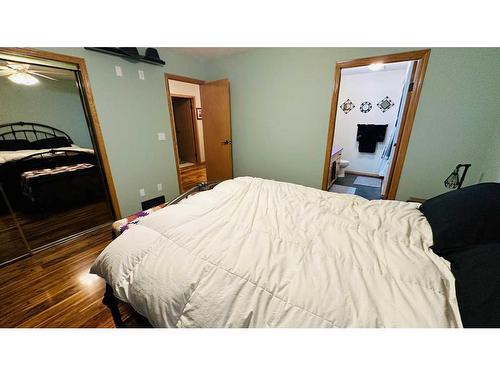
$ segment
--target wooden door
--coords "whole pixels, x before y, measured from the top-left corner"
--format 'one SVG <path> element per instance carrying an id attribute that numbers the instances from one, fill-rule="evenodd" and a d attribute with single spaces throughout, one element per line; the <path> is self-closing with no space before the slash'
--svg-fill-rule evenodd
<path id="1" fill-rule="evenodd" d="M 232 153 L 232 145 L 230 111 L 230 103 L 229 82 L 226 78 L 200 85 L 204 134 L 207 181 L 224 180 L 233 178 Z"/>
<path id="2" fill-rule="evenodd" d="M 172 97 L 172 101 L 175 127 L 179 157 L 180 161 L 185 161 L 195 163 L 197 163 L 197 159 L 195 135 L 192 102 L 191 98 Z"/>

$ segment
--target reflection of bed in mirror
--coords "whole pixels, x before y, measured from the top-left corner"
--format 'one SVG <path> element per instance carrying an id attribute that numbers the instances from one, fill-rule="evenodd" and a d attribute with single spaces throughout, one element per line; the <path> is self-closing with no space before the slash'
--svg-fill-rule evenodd
<path id="1" fill-rule="evenodd" d="M 19 122 L 0 125 L 0 180 L 12 206 L 16 209 L 30 210 L 56 211 L 104 198 L 96 157 L 92 149 L 84 148 L 74 145 L 70 136 L 61 130 L 42 124 Z"/>
<path id="2" fill-rule="evenodd" d="M 0 125 L 0 186 L 2 190 L 0 210 L 0 223 L 5 229 L 0 231 L 0 241 L 3 245 L 0 254 L 0 264 L 26 252 L 22 250 L 23 245 L 19 237 L 16 220 L 31 250 L 36 249 L 53 242 L 60 240 L 110 221 L 111 217 L 106 195 L 106 189 L 100 171 L 97 156 L 93 149 L 81 147 L 73 143 L 71 136 L 65 132 L 49 125 L 27 122 L 17 122 Z"/>

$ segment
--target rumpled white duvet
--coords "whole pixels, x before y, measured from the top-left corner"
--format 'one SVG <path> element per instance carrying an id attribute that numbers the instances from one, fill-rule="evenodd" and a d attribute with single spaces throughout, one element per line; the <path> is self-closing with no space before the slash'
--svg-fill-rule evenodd
<path id="1" fill-rule="evenodd" d="M 369 201 L 357 196 L 332 193 L 297 185 L 249 177 L 243 177 L 221 183 L 212 190 L 195 195 L 176 205 L 167 207 L 147 216 L 116 239 L 100 254 L 91 270 L 105 279 L 119 299 L 129 303 L 155 327 L 461 327 L 452 274 L 447 262 L 429 249 L 432 244 L 432 231 L 427 221 L 417 208 L 418 204 L 390 201 Z"/>

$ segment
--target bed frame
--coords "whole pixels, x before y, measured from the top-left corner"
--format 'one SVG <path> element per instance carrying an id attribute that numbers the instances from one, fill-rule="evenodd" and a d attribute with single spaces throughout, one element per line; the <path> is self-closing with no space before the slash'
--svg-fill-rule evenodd
<path id="1" fill-rule="evenodd" d="M 64 137 L 72 144 L 74 144 L 70 136 L 63 131 L 48 125 L 31 122 L 24 122 L 17 122 L 0 125 L 0 139 L 5 140 L 35 140 L 59 137 Z"/>
<path id="2" fill-rule="evenodd" d="M 16 160 L 13 162 L 17 162 L 26 161 L 32 159 L 39 159 L 52 158 L 55 156 L 68 156 L 87 155 L 94 160 L 94 154 L 85 151 L 77 150 L 58 150 L 52 149 L 50 150 L 32 154 L 22 158 Z"/>
<path id="3" fill-rule="evenodd" d="M 36 152 L 24 157 L 18 159 L 5 162 L 0 165 L 0 182 L 2 182 L 7 193 L 13 201 L 16 206 L 24 204 L 22 195 L 19 191 L 17 181 L 13 181 L 13 177 L 19 175 L 23 172 L 37 169 L 50 168 L 66 164 L 66 161 L 70 161 L 74 164 L 79 163 L 86 163 L 97 164 L 96 154 L 78 150 L 70 150 L 68 146 L 67 150 L 52 149 Z M 70 145 L 74 143 L 69 134 L 52 126 L 40 123 L 19 121 L 0 125 L 0 141 L 7 140 L 23 140 L 31 142 L 38 140 L 49 139 L 58 137 L 66 139 Z"/>
<path id="4" fill-rule="evenodd" d="M 123 320 L 119 307 L 120 304 L 126 306 L 134 315 L 138 328 L 151 328 L 152 326 L 146 318 L 138 313 L 128 304 L 118 299 L 114 294 L 112 287 L 106 283 L 106 288 L 102 303 L 107 306 L 111 313 L 116 327 L 119 328 L 125 328 L 129 327 L 126 320 Z M 196 193 L 212 189 L 222 181 L 216 181 L 214 182 L 203 182 L 198 184 L 167 203 L 164 207 L 176 204 Z M 114 232 L 112 237 L 115 237 Z"/>

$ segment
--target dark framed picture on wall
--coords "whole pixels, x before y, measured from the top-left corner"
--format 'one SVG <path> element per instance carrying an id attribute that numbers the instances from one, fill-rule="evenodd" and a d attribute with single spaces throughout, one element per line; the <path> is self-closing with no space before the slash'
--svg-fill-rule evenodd
<path id="1" fill-rule="evenodd" d="M 202 108 L 196 108 L 196 116 L 198 120 L 202 120 Z"/>

